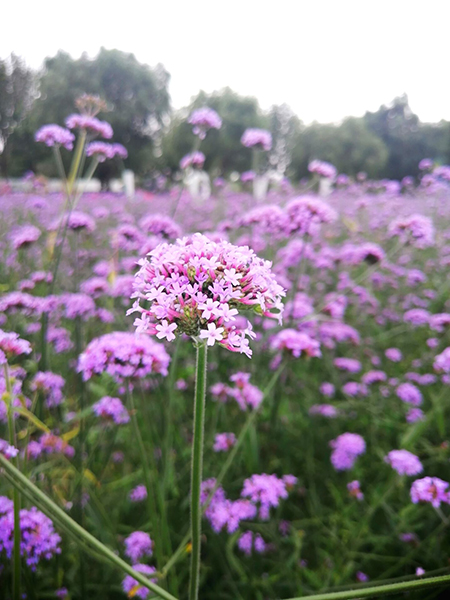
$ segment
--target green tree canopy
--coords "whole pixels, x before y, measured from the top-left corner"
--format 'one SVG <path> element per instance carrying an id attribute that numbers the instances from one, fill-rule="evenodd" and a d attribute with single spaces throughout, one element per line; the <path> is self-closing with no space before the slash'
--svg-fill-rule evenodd
<path id="1" fill-rule="evenodd" d="M 192 150 L 195 138 L 192 132 L 192 126 L 187 123 L 187 118 L 192 110 L 205 106 L 212 108 L 219 114 L 222 120 L 222 129 L 209 131 L 200 148 L 206 156 L 206 168 L 221 174 L 227 174 L 233 171 L 241 172 L 251 168 L 251 151 L 241 145 L 240 140 L 245 129 L 251 127 L 260 127 L 267 128 L 269 121 L 263 114 L 256 99 L 239 95 L 228 88 L 209 94 L 202 91 L 196 96 L 188 108 L 181 111 L 173 120 L 163 142 L 164 165 L 173 171 L 179 168 L 179 161 L 186 154 Z"/>
<path id="2" fill-rule="evenodd" d="M 154 68 L 139 63 L 133 54 L 102 48 L 95 59 L 90 59 L 85 55 L 75 61 L 66 52 L 60 52 L 54 57 L 46 59 L 39 81 L 39 97 L 34 104 L 28 118 L 10 139 L 11 151 L 15 164 L 13 171 L 20 173 L 27 168 L 51 173 L 51 162 L 44 148 L 37 149 L 32 137 L 37 128 L 46 123 L 57 123 L 63 126 L 65 117 L 76 110 L 73 101 L 83 93 L 97 94 L 107 101 L 111 111 L 100 116 L 111 123 L 114 130 L 114 141 L 123 144 L 129 151 L 128 166 L 138 172 L 145 172 L 155 163 L 154 152 L 155 143 L 170 112 L 170 101 L 168 90 L 169 76 L 161 64 Z M 102 171 L 110 171 L 112 167 L 105 163 Z"/>

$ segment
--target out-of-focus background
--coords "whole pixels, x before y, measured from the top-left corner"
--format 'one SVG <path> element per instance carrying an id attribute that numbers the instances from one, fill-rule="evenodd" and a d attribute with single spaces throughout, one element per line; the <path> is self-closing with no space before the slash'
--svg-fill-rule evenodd
<path id="1" fill-rule="evenodd" d="M 373 178 L 399 179 L 417 174 L 419 161 L 426 156 L 443 165 L 450 162 L 450 86 L 447 75 L 449 2 L 443 1 L 420 2 L 356 1 L 325 2 L 283 1 L 277 3 L 258 1 L 217 3 L 205 2 L 136 2 L 108 4 L 83 0 L 72 6 L 53 1 L 3 3 L 1 10 L 2 33 L 0 37 L 0 177 L 17 179 L 29 170 L 52 178 L 56 173 L 52 158 L 43 145 L 33 143 L 34 132 L 45 123 L 63 124 L 66 114 L 75 110 L 74 100 L 83 93 L 98 94 L 108 102 L 116 141 L 128 147 L 126 167 L 134 172 L 144 187 L 151 188 L 159 173 L 171 176 L 178 170 L 181 157 L 191 150 L 191 129 L 185 118 L 193 108 L 208 105 L 221 113 L 223 130 L 211 132 L 203 146 L 207 169 L 212 176 L 225 176 L 251 168 L 251 156 L 239 142 L 243 131 L 250 126 L 270 129 L 274 142 L 269 162 L 276 173 L 297 182 L 308 174 L 308 163 L 315 158 L 331 162 L 341 172 L 351 176 L 363 171 Z M 118 177 L 118 164 L 101 165 L 97 175 L 105 188 L 112 177 Z"/>

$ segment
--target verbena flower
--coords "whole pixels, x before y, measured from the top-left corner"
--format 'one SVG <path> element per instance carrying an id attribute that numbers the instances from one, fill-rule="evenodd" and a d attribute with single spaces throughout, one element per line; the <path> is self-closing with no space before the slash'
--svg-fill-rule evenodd
<path id="1" fill-rule="evenodd" d="M 199 136 L 200 139 L 204 139 L 208 130 L 212 128 L 216 129 L 220 129 L 222 125 L 222 120 L 216 111 L 208 107 L 202 107 L 204 108 L 197 109 L 192 112 L 188 119 L 188 123 L 193 124 L 193 133 Z"/>
<path id="2" fill-rule="evenodd" d="M 11 238 L 13 247 L 16 250 L 29 246 L 38 240 L 42 232 L 36 227 L 32 225 L 26 225 L 15 231 Z"/>
<path id="3" fill-rule="evenodd" d="M 392 221 L 389 226 L 389 232 L 391 236 L 397 236 L 405 243 L 409 242 L 413 245 L 419 248 L 424 248 L 434 244 L 435 233 L 433 223 L 430 218 L 420 214 L 415 214 L 407 217 L 400 217 Z"/>
<path id="4" fill-rule="evenodd" d="M 364 440 L 360 435 L 346 432 L 330 442 L 330 445 L 333 450 L 331 457 L 331 461 L 335 470 L 350 470 L 353 466 L 358 456 L 364 453 L 366 449 L 366 445 Z"/>
<path id="5" fill-rule="evenodd" d="M 330 163 L 323 161 L 318 160 L 314 160 L 309 163 L 308 167 L 308 171 L 312 173 L 316 173 L 322 177 L 334 180 L 337 174 L 337 169 Z"/>
<path id="6" fill-rule="evenodd" d="M 91 406 L 93 411 L 100 418 L 111 420 L 117 424 L 125 424 L 129 422 L 130 418 L 127 410 L 119 398 L 105 396 Z"/>
<path id="7" fill-rule="evenodd" d="M 39 371 L 34 377 L 31 382 L 30 389 L 33 391 L 39 391 L 43 396 L 45 403 L 48 408 L 52 408 L 59 405 L 63 402 L 63 394 L 62 389 L 64 386 L 65 382 L 64 378 L 59 375 L 49 371 L 43 372 Z"/>
<path id="8" fill-rule="evenodd" d="M 270 151 L 272 144 L 272 136 L 270 132 L 266 130 L 262 129 L 254 128 L 250 128 L 245 130 L 241 138 L 241 143 L 246 147 L 253 147 L 267 151 Z"/>
<path id="9" fill-rule="evenodd" d="M 384 459 L 399 475 L 406 475 L 411 476 L 419 474 L 423 471 L 423 467 L 418 457 L 406 450 L 391 450 Z"/>
<path id="10" fill-rule="evenodd" d="M 444 351 L 435 357 L 433 366 L 436 371 L 441 372 L 450 373 L 450 347 L 446 347 Z"/>
<path id="11" fill-rule="evenodd" d="M 96 156 L 99 162 L 103 162 L 107 159 L 112 159 L 116 156 L 119 156 L 121 158 L 127 158 L 128 153 L 124 146 L 120 144 L 111 144 L 103 142 L 96 141 L 90 143 L 86 145 L 85 152 L 88 157 Z"/>
<path id="12" fill-rule="evenodd" d="M 58 146 L 62 146 L 68 150 L 72 150 L 75 137 L 69 130 L 54 124 L 49 124 L 41 127 L 35 134 L 35 141 L 44 143 L 50 147 L 57 145 Z"/>
<path id="13" fill-rule="evenodd" d="M 415 406 L 421 405 L 423 401 L 423 397 L 421 391 L 413 384 L 407 382 L 399 385 L 396 390 L 396 394 L 403 402 L 411 404 Z"/>
<path id="14" fill-rule="evenodd" d="M 253 549 L 259 553 L 264 553 L 268 546 L 260 534 L 255 534 L 250 531 L 245 531 L 239 538 L 237 544 L 239 549 L 243 552 L 248 556 L 250 556 Z"/>
<path id="15" fill-rule="evenodd" d="M 251 325 L 246 319 L 243 327 L 238 327 L 236 318 L 241 310 L 251 310 L 261 315 L 275 317 L 280 321 L 283 308 L 281 300 L 286 293 L 277 283 L 270 269 L 271 263 L 258 258 L 250 248 L 235 246 L 225 241 L 215 242 L 200 234 L 195 234 L 191 237 L 182 239 L 171 245 L 164 242 L 139 262 L 141 268 L 136 276 L 134 297 L 138 299 L 129 313 L 137 311 L 142 315 L 134 321 L 138 332 L 144 332 L 170 340 L 183 333 L 197 339 L 205 340 L 211 347 L 217 342 L 229 350 L 251 355 L 248 339 L 255 337 Z"/>
<path id="16" fill-rule="evenodd" d="M 327 418 L 336 418 L 339 414 L 337 408 L 332 405 L 328 404 L 314 404 L 309 410 L 309 415 L 320 415 Z"/>
<path id="17" fill-rule="evenodd" d="M 54 530 L 52 521 L 36 508 L 32 506 L 31 510 L 23 509 L 20 512 L 20 528 L 21 532 L 20 553 L 25 560 L 26 564 L 34 571 L 41 560 L 49 560 L 56 554 L 60 554 L 61 551 L 60 546 L 61 538 Z M 11 560 L 14 546 L 14 510 L 12 501 L 0 495 L 0 553 L 5 552 L 7 560 Z"/>
<path id="18" fill-rule="evenodd" d="M 236 437 L 234 433 L 218 433 L 215 437 L 213 448 L 214 452 L 226 452 L 230 450 L 236 443 Z"/>
<path id="19" fill-rule="evenodd" d="M 88 115 L 72 114 L 66 118 L 65 124 L 68 129 L 80 129 L 85 130 L 93 134 L 97 134 L 106 139 L 111 139 L 113 135 L 113 130 L 110 124 Z"/>
<path id="20" fill-rule="evenodd" d="M 436 477 L 425 477 L 425 478 L 414 481 L 411 487 L 410 493 L 412 502 L 416 504 L 420 502 L 430 502 L 434 508 L 438 508 L 442 502 L 446 503 L 450 503 L 449 493 L 447 490 L 450 484 Z"/>
<path id="21" fill-rule="evenodd" d="M 122 588 L 126 594 L 130 597 L 137 597 L 146 600 L 150 594 L 150 590 L 145 587 L 140 585 L 139 582 L 130 575 L 127 575 L 122 582 Z M 147 577 L 148 577 L 157 570 L 154 567 L 143 564 L 136 564 L 132 566 L 137 572 L 141 573 Z M 153 578 L 149 578 L 153 583 L 157 583 L 157 579 Z"/>
<path id="22" fill-rule="evenodd" d="M 140 502 L 144 501 L 147 497 L 147 490 L 145 486 L 143 485 L 138 485 L 130 491 L 129 496 L 130 501 L 135 502 Z"/>
<path id="23" fill-rule="evenodd" d="M 144 377 L 153 373 L 167 375 L 170 358 L 163 346 L 146 336 L 123 332 L 113 332 L 102 336 L 91 341 L 84 352 L 80 355 L 78 363 L 78 372 L 81 372 L 85 381 L 89 379 L 95 374 L 107 373 L 119 382 L 126 378 Z"/>
<path id="24" fill-rule="evenodd" d="M 271 338 L 270 344 L 272 349 L 280 350 L 284 350 L 290 353 L 293 357 L 298 358 L 302 355 L 305 355 L 309 357 L 321 357 L 320 343 L 308 335 L 307 333 L 298 331 L 294 329 L 287 328 L 281 331 Z"/>
<path id="25" fill-rule="evenodd" d="M 135 531 L 128 536 L 124 541 L 125 547 L 125 554 L 133 563 L 137 563 L 141 559 L 147 556 L 150 557 L 153 551 L 153 542 L 148 534 L 142 531 Z"/>
<path id="26" fill-rule="evenodd" d="M 31 346 L 29 342 L 20 338 L 19 335 L 13 332 L 6 332 L 0 329 L 0 365 L 5 364 L 10 359 L 23 354 L 31 354 Z"/>
<path id="27" fill-rule="evenodd" d="M 350 496 L 354 497 L 355 498 L 360 501 L 364 500 L 364 495 L 361 490 L 360 487 L 360 483 L 357 479 L 353 481 L 348 483 L 347 486 Z"/>
<path id="28" fill-rule="evenodd" d="M 198 151 L 194 151 L 184 156 L 180 161 L 180 169 L 186 169 L 191 166 L 195 166 L 202 167 L 205 161 L 205 156 L 202 152 Z"/>
<path id="29" fill-rule="evenodd" d="M 256 474 L 245 480 L 241 496 L 245 498 L 249 498 L 252 502 L 259 505 L 259 517 L 264 520 L 269 520 L 269 512 L 271 507 L 277 507 L 281 499 L 287 498 L 288 494 L 288 485 L 291 486 L 297 479 L 293 476 L 286 482 L 284 478 L 279 478 L 275 475 L 269 475 L 264 473 L 260 475 Z"/>

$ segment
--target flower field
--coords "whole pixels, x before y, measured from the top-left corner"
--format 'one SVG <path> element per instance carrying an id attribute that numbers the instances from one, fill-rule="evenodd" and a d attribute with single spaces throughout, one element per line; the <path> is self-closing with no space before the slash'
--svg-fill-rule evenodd
<path id="1" fill-rule="evenodd" d="M 328 198 L 319 197 L 308 182 L 298 189 L 283 185 L 260 200 L 223 182 L 205 203 L 176 186 L 155 195 L 139 190 L 133 199 L 113 193 L 83 193 L 67 204 L 68 193 L 1 191 L 0 329 L 0 598 L 13 598 L 19 586 L 26 598 L 112 599 L 149 597 L 254 600 L 299 598 L 342 591 L 341 598 L 378 597 L 373 585 L 384 585 L 399 598 L 445 598 L 445 591 L 426 582 L 449 574 L 450 434 L 448 397 L 450 381 L 450 193 L 448 169 L 425 164 L 421 181 L 354 181 L 339 175 Z M 71 148 L 74 140 L 68 130 L 46 130 L 39 141 L 55 139 Z M 87 156 L 111 157 L 101 143 L 93 142 Z M 329 177 L 330 166 L 316 161 L 315 176 Z M 249 146 L 264 142 L 257 130 L 252 130 Z M 202 121 L 193 122 L 203 135 Z"/>

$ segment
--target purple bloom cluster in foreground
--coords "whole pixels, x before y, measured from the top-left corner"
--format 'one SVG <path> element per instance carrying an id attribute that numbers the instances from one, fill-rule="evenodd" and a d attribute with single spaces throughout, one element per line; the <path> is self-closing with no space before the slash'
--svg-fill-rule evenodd
<path id="1" fill-rule="evenodd" d="M 161 244 L 139 263 L 141 268 L 136 276 L 134 297 L 138 298 L 130 312 L 138 311 L 141 315 L 135 322 L 138 332 L 146 332 L 161 339 L 173 340 L 177 334 L 184 333 L 194 338 L 204 340 L 212 347 L 216 342 L 231 351 L 244 353 L 250 357 L 251 351 L 247 337 L 254 338 L 251 324 L 245 319 L 238 320 L 239 309 L 251 309 L 258 314 L 281 319 L 283 290 L 277 283 L 270 269 L 271 263 L 258 258 L 250 248 L 235 246 L 225 241 L 215 242 L 200 234 L 195 234 L 191 237 L 179 240 L 173 245 Z"/>

